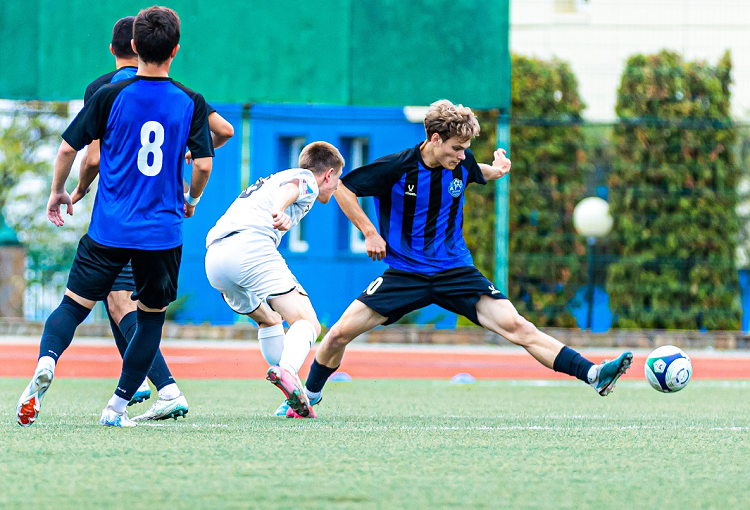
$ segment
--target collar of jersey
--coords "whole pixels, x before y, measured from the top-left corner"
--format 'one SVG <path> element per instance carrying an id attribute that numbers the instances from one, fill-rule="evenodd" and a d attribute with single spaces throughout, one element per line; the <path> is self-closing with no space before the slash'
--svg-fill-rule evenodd
<path id="1" fill-rule="evenodd" d="M 172 77 L 154 77 L 138 75 L 135 75 L 134 78 L 147 81 L 172 81 Z"/>
<path id="2" fill-rule="evenodd" d="M 415 148 L 417 158 L 422 167 L 426 170 L 431 171 L 441 171 L 446 169 L 441 166 L 435 167 L 431 167 L 427 166 L 422 157 L 420 148 L 423 142 L 420 142 Z"/>

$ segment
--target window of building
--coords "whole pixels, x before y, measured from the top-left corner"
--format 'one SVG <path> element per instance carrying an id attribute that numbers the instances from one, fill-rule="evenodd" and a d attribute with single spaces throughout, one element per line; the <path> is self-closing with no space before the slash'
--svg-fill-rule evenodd
<path id="1" fill-rule="evenodd" d="M 297 168 L 299 164 L 299 156 L 305 145 L 305 137 L 285 137 L 280 140 L 280 170 L 292 168 Z M 309 245 L 307 241 L 307 231 L 305 218 L 303 218 L 298 225 L 292 227 L 286 235 L 288 242 L 289 251 L 296 253 L 306 253 L 309 249 Z"/>
<path id="2" fill-rule="evenodd" d="M 355 169 L 367 164 L 369 157 L 369 143 L 367 138 L 352 138 L 349 160 L 349 168 Z M 354 225 L 349 222 L 349 250 L 353 253 L 366 253 L 365 240 L 364 235 Z M 372 219 L 372 210 L 374 205 L 371 197 L 358 198 L 358 200 L 365 213 Z"/>

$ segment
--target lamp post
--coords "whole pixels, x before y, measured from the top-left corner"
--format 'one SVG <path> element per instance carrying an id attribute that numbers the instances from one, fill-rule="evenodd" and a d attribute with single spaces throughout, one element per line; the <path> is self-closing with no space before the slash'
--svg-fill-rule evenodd
<path id="1" fill-rule="evenodd" d="M 593 321 L 594 281 L 594 265 L 595 261 L 594 250 L 596 239 L 606 236 L 611 229 L 613 221 L 609 211 L 609 204 L 604 200 L 597 197 L 589 197 L 580 201 L 574 209 L 573 218 L 574 227 L 579 234 L 588 237 L 589 265 L 589 284 L 587 290 L 588 311 L 587 322 L 587 329 L 591 330 Z"/>

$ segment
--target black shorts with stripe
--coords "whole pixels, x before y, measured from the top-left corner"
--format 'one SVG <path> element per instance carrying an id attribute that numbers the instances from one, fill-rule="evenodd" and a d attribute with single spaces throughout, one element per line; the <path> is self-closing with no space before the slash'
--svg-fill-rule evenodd
<path id="1" fill-rule="evenodd" d="M 373 310 L 387 318 L 385 325 L 392 324 L 408 313 L 435 303 L 447 310 L 464 316 L 479 326 L 476 305 L 482 295 L 487 295 L 494 299 L 508 299 L 478 270 L 473 265 L 446 270 L 430 275 L 414 273 L 389 268 L 382 276 L 375 279 L 357 299 Z"/>
<path id="2" fill-rule="evenodd" d="M 117 276 L 113 285 L 112 286 L 111 291 L 124 291 L 135 292 L 136 288 L 132 265 L 129 261 Z"/>

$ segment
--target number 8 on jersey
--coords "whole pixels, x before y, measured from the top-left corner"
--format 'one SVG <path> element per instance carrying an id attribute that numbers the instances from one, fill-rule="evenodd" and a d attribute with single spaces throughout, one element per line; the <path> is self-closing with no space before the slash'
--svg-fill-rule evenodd
<path id="1" fill-rule="evenodd" d="M 164 128 L 158 121 L 147 121 L 142 125 L 140 136 L 142 146 L 138 153 L 137 165 L 140 172 L 147 176 L 153 177 L 160 173 L 163 163 L 163 154 L 161 147 L 164 142 Z M 149 165 L 149 154 L 153 154 L 153 162 Z M 154 141 L 150 142 L 151 133 L 154 133 Z"/>

